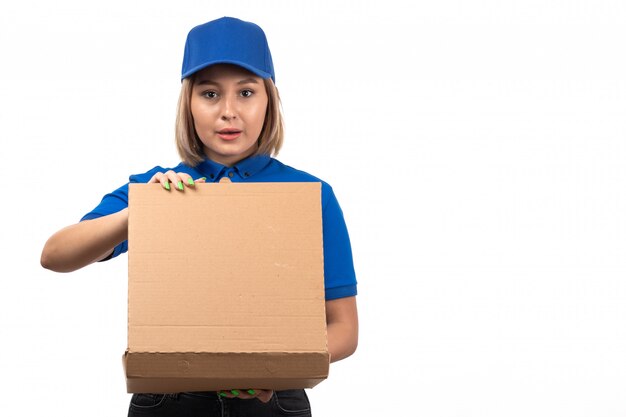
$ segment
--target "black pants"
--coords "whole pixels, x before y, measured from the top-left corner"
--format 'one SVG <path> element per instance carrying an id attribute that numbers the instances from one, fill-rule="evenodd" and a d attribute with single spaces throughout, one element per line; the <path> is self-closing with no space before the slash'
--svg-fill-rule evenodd
<path id="1" fill-rule="evenodd" d="M 311 417 L 311 410 L 309 400 L 304 390 L 276 391 L 268 403 L 263 403 L 257 399 L 232 399 L 219 397 L 215 392 L 201 392 L 170 394 L 134 394 L 131 399 L 128 416 L 133 417 L 255 417 L 291 416 L 296 417 Z"/>

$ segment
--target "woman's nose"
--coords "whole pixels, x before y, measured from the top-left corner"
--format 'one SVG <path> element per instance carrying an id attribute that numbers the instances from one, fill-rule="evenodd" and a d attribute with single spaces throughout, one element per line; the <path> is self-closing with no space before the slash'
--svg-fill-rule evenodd
<path id="1" fill-rule="evenodd" d="M 223 100 L 222 116 L 220 117 L 224 120 L 230 120 L 234 118 L 236 118 L 236 105 L 234 101 L 234 99 L 228 98 L 227 98 Z"/>

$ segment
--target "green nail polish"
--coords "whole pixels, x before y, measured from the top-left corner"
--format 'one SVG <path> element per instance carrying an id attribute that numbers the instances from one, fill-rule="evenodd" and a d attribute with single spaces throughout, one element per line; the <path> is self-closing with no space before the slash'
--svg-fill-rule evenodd
<path id="1" fill-rule="evenodd" d="M 237 390 L 231 390 L 231 392 L 234 396 L 238 396 L 239 395 L 239 391 Z"/>
<path id="2" fill-rule="evenodd" d="M 177 183 L 177 187 L 179 190 L 183 190 L 183 185 L 182 181 L 180 181 Z"/>
<path id="3" fill-rule="evenodd" d="M 226 397 L 227 396 L 224 392 L 220 392 L 219 395 L 221 397 Z"/>
<path id="4" fill-rule="evenodd" d="M 170 189 L 169 181 L 166 181 L 165 185 L 165 189 L 169 191 Z"/>
<path id="5" fill-rule="evenodd" d="M 190 185 L 194 185 L 194 182 L 192 178 L 190 177 L 188 180 L 188 184 Z"/>
<path id="6" fill-rule="evenodd" d="M 205 177 L 203 177 L 199 179 L 206 181 L 207 178 Z"/>
<path id="7" fill-rule="evenodd" d="M 251 389 L 247 390 L 247 391 L 250 395 L 254 395 L 256 394 L 255 390 Z"/>

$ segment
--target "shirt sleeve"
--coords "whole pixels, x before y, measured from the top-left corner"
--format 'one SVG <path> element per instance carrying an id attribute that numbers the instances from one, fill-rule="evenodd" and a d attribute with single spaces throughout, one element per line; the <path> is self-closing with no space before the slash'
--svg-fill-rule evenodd
<path id="1" fill-rule="evenodd" d="M 105 195 L 99 204 L 91 211 L 82 217 L 80 221 L 90 220 L 106 216 L 120 211 L 127 207 L 128 207 L 128 184 L 125 184 L 114 191 Z M 105 261 L 114 258 L 128 250 L 128 242 L 124 241 L 115 247 L 111 255 L 101 261 Z"/>
<path id="2" fill-rule="evenodd" d="M 323 182 L 322 191 L 322 206 L 324 269 L 325 295 L 326 300 L 330 300 L 357 295 L 357 284 L 349 235 L 342 211 L 331 187 Z"/>

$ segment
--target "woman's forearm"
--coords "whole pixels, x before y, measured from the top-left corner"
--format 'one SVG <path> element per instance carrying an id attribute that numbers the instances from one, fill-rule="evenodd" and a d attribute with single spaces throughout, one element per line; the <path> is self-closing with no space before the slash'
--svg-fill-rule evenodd
<path id="1" fill-rule="evenodd" d="M 357 348 L 358 340 L 358 316 L 356 302 L 356 297 L 348 297 L 332 300 L 326 302 L 326 310 L 327 332 L 328 348 L 331 358 L 331 362 L 335 362 L 345 358 L 353 354 Z"/>
<path id="2" fill-rule="evenodd" d="M 331 362 L 335 362 L 346 358 L 354 353 L 357 347 L 358 339 L 357 331 L 354 327 L 344 323 L 334 323 L 327 326 L 328 346 Z"/>
<path id="3" fill-rule="evenodd" d="M 125 209 L 117 213 L 91 220 L 83 221 L 60 230 L 50 237 L 44 246 L 41 257 L 41 264 L 44 268 L 59 272 L 71 272 L 104 258 L 120 243 L 128 239 L 128 210 Z"/>

